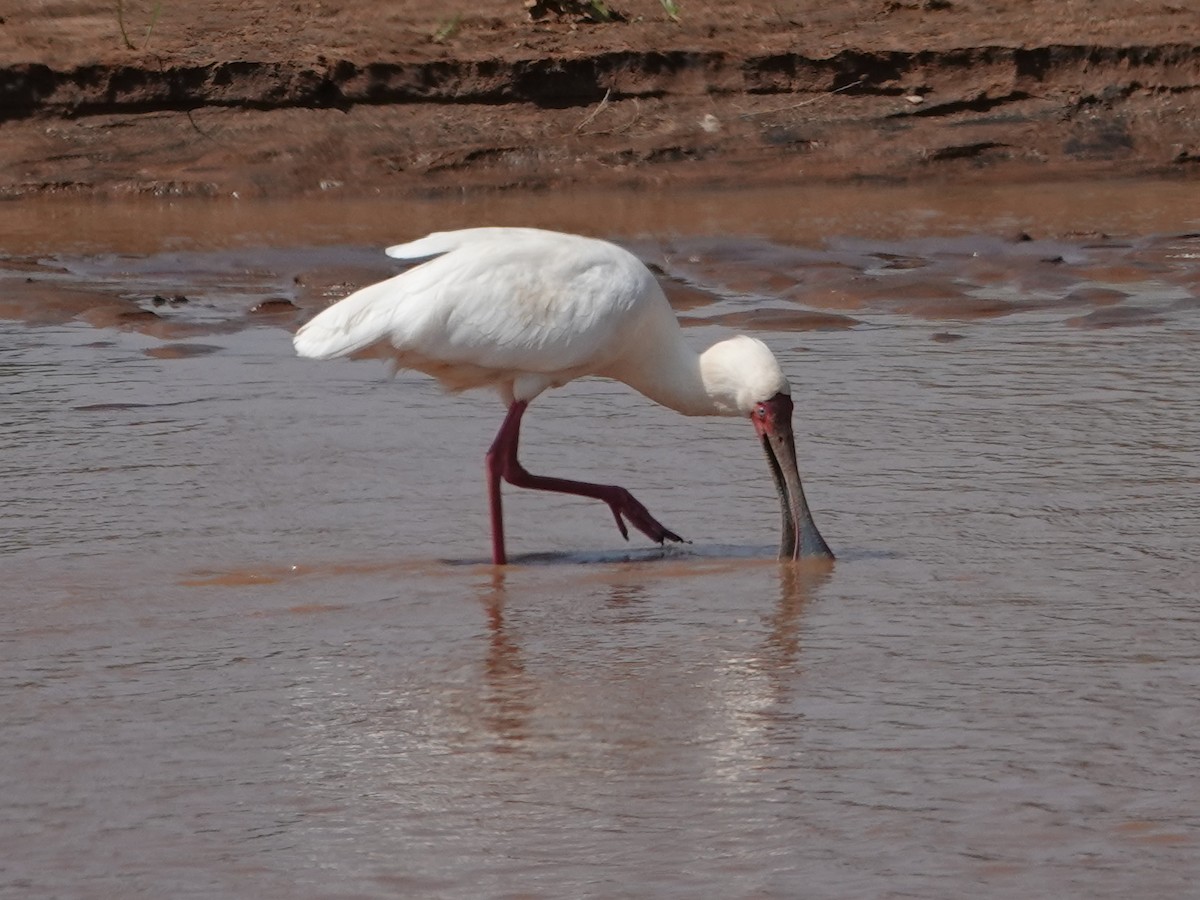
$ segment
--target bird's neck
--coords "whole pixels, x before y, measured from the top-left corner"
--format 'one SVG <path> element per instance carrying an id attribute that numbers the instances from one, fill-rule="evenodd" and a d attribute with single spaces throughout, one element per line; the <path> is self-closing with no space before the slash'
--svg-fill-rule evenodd
<path id="1" fill-rule="evenodd" d="M 622 371 L 614 376 L 655 402 L 689 416 L 738 414 L 722 397 L 715 396 L 705 378 L 702 354 L 698 353 L 684 341 L 680 332 L 676 332 L 677 339 L 659 344 L 645 353 L 633 354 L 637 364 L 623 366 Z"/>

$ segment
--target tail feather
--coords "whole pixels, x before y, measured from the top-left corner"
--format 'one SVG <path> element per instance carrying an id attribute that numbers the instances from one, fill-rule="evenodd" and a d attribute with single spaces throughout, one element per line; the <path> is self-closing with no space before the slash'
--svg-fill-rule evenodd
<path id="1" fill-rule="evenodd" d="M 363 288 L 323 311 L 298 330 L 293 339 L 294 347 L 300 356 L 318 359 L 327 359 L 346 356 L 366 348 L 389 336 L 392 326 L 392 311 L 396 304 L 387 302 L 391 293 L 396 301 L 392 278 Z"/>

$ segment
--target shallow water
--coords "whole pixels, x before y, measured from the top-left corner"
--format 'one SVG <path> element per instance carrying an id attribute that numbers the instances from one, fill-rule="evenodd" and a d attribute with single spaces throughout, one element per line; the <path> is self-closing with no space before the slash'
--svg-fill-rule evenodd
<path id="1" fill-rule="evenodd" d="M 232 250 L 228 231 L 197 232 L 176 243 L 122 229 L 56 252 L 53 230 L 81 212 L 59 207 L 2 262 L 0 410 L 4 428 L 2 570 L 0 893 L 11 896 L 336 897 L 1187 897 L 1200 873 L 1200 669 L 1196 649 L 1200 455 L 1200 203 L 1176 184 L 1176 203 L 1130 221 L 1128 195 L 1087 202 L 1086 236 L 1037 218 L 1038 197 L 938 200 L 883 192 L 878 216 L 852 191 L 822 237 L 754 228 L 739 216 L 763 199 L 694 197 L 696 227 L 595 214 L 589 230 L 622 239 L 660 269 L 698 344 L 731 327 L 754 331 L 776 348 L 795 384 L 802 474 L 821 529 L 840 556 L 832 569 L 775 563 L 777 512 L 770 479 L 748 423 L 681 418 L 604 381 L 581 381 L 540 400 L 528 415 L 523 451 L 529 469 L 621 482 L 692 544 L 666 550 L 619 539 L 606 510 L 576 499 L 509 491 L 505 498 L 514 566 L 490 567 L 481 457 L 503 414 L 490 395 L 445 396 L 420 375 L 387 376 L 376 364 L 296 360 L 289 335 L 305 311 L 249 312 L 271 298 L 310 308 L 392 268 L 354 227 L 326 231 L 268 232 Z M 571 228 L 575 210 L 525 197 L 525 222 Z"/>

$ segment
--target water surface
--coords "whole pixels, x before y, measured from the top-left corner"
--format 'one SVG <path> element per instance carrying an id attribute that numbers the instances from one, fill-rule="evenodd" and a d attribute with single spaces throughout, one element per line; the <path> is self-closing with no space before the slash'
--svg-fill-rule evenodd
<path id="1" fill-rule="evenodd" d="M 296 360 L 289 334 L 310 309 L 390 269 L 375 225 L 334 205 L 318 237 L 312 209 L 294 210 L 289 231 L 232 239 L 214 223 L 166 246 L 162 234 L 136 236 L 128 209 L 113 209 L 114 232 L 56 248 L 54 229 L 88 212 L 52 209 L 45 231 L 10 242 L 0 303 L 0 419 L 4 420 L 0 688 L 4 765 L 0 769 L 0 892 L 7 896 L 128 897 L 1185 897 L 1200 875 L 1200 664 L 1195 651 L 1200 423 L 1200 244 L 1195 197 L 1148 186 L 1160 207 L 1130 216 L 1129 194 L 1080 201 L 1086 235 L 1037 217 L 1038 196 L 935 197 L 842 195 L 820 235 L 750 224 L 757 198 L 693 198 L 696 227 L 627 218 L 628 197 L 586 229 L 622 240 L 659 268 L 698 345 L 737 327 L 774 346 L 795 386 L 798 447 L 810 503 L 839 560 L 832 569 L 774 562 L 777 514 L 771 481 L 748 422 L 680 418 L 607 381 L 580 381 L 537 401 L 528 417 L 522 454 L 530 470 L 622 483 L 691 544 L 666 550 L 618 536 L 606 509 L 571 497 L 507 492 L 511 567 L 490 567 L 482 456 L 504 412 L 488 394 L 448 397 L 420 375 L 388 376 L 377 364 Z M 581 227 L 551 199 L 525 198 L 503 214 L 552 227 Z M 426 213 L 460 225 L 488 210 Z"/>

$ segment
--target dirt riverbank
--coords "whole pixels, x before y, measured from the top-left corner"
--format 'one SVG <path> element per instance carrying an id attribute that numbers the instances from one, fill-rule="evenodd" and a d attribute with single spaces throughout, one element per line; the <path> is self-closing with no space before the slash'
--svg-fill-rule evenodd
<path id="1" fill-rule="evenodd" d="M 609 5 L 626 20 L 597 23 L 550 15 L 534 22 L 519 0 L 481 5 L 424 0 L 380 4 L 357 0 L 212 0 L 199 4 L 126 2 L 119 21 L 111 2 L 23 0 L 0 24 L 0 197 L 69 194 L 275 197 L 322 193 L 407 195 L 470 188 L 550 187 L 566 184 L 762 184 L 876 178 L 898 181 L 942 178 L 1055 179 L 1109 174 L 1193 177 L 1200 168 L 1200 15 L 1192 2 L 1092 3 L 855 0 L 837 5 L 756 0 L 732 5 L 682 0 L 672 21 L 660 0 L 623 0 Z"/>

